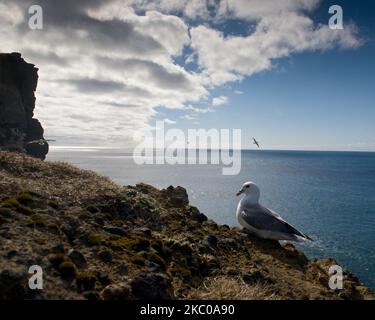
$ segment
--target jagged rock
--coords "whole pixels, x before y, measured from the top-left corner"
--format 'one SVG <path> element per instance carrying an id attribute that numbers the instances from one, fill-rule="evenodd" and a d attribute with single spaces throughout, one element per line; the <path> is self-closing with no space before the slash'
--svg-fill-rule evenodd
<path id="1" fill-rule="evenodd" d="M 169 205 L 173 207 L 184 207 L 188 205 L 189 201 L 187 192 L 185 188 L 179 186 L 175 188 L 172 186 L 170 186 L 166 189 L 161 191 L 167 197 Z"/>
<path id="2" fill-rule="evenodd" d="M 172 298 L 172 287 L 170 279 L 166 275 L 162 274 L 142 274 L 130 282 L 132 290 L 133 295 L 138 299 L 159 300 L 166 300 Z"/>
<path id="3" fill-rule="evenodd" d="M 40 123 L 37 119 L 33 119 L 33 115 L 35 106 L 35 92 L 37 87 L 38 77 L 38 69 L 32 64 L 26 63 L 19 53 L 13 53 L 9 54 L 0 54 L 0 150 L 6 150 L 24 152 L 34 157 L 39 158 L 44 160 L 49 148 L 47 143 L 43 138 L 44 131 Z M 40 141 L 38 144 L 34 141 Z"/>

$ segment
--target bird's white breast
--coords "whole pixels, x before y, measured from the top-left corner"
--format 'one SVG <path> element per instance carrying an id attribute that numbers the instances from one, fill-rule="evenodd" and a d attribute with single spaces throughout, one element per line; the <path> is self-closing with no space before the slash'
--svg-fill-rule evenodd
<path id="1" fill-rule="evenodd" d="M 236 215 L 237 219 L 241 226 L 242 226 L 247 229 L 255 229 L 253 228 L 247 224 L 241 216 L 241 211 L 242 213 L 245 204 L 246 198 L 246 197 L 240 200 L 237 207 Z"/>

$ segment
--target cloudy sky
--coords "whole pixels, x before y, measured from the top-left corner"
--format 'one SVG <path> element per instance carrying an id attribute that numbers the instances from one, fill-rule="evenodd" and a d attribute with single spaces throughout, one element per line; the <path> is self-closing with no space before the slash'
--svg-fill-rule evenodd
<path id="1" fill-rule="evenodd" d="M 165 120 L 167 128 L 240 128 L 243 132 L 243 148 L 251 147 L 250 137 L 256 136 L 266 148 L 286 149 L 357 150 L 375 150 L 374 63 L 374 27 L 371 15 L 375 6 L 368 0 L 356 6 L 353 1 L 285 0 L 68 0 L 61 1 L 40 0 L 0 0 L 0 52 L 20 51 L 26 60 L 40 67 L 36 115 L 43 122 L 47 138 L 56 139 L 58 145 L 132 146 L 134 133 L 153 128 L 157 120 Z M 333 4 L 341 4 L 344 11 L 344 30 L 332 30 L 328 28 L 329 8 Z M 31 30 L 28 26 L 28 8 L 37 3 L 43 8 L 43 30 Z"/>

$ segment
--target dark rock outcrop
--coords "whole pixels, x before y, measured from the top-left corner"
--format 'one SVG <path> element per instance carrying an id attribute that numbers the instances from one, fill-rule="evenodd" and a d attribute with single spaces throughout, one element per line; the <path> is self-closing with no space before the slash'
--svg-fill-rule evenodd
<path id="1" fill-rule="evenodd" d="M 172 287 L 170 279 L 166 275 L 160 274 L 142 274 L 130 282 L 132 290 L 133 295 L 138 299 L 151 300 L 167 300 L 173 297 L 172 291 Z"/>
<path id="2" fill-rule="evenodd" d="M 49 148 L 47 143 L 43 138 L 44 131 L 39 121 L 33 118 L 35 106 L 35 93 L 38 81 L 38 69 L 32 64 L 26 63 L 19 53 L 12 53 L 10 54 L 0 54 L 0 150 L 7 150 L 24 152 L 34 157 L 39 158 L 44 160 Z"/>

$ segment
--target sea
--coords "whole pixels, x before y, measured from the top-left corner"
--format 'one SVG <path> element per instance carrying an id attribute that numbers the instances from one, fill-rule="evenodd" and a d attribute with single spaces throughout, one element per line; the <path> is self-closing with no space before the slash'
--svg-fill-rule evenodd
<path id="1" fill-rule="evenodd" d="M 241 170 L 238 175 L 228 176 L 222 174 L 223 165 L 211 164 L 186 165 L 182 164 L 139 165 L 134 162 L 132 150 L 92 148 L 53 147 L 46 160 L 68 162 L 83 169 L 93 170 L 112 179 L 122 185 L 134 185 L 138 183 L 147 183 L 163 189 L 171 185 L 186 187 L 189 197 L 190 203 L 217 223 L 238 226 L 235 214 L 239 199 L 235 195 L 245 181 L 254 181 L 261 190 L 261 204 L 277 212 L 290 223 L 316 241 L 298 245 L 309 258 L 334 258 L 343 266 L 358 277 L 361 282 L 375 290 L 375 153 L 359 152 L 278 151 L 244 150 L 237 156 L 241 158 Z"/>

